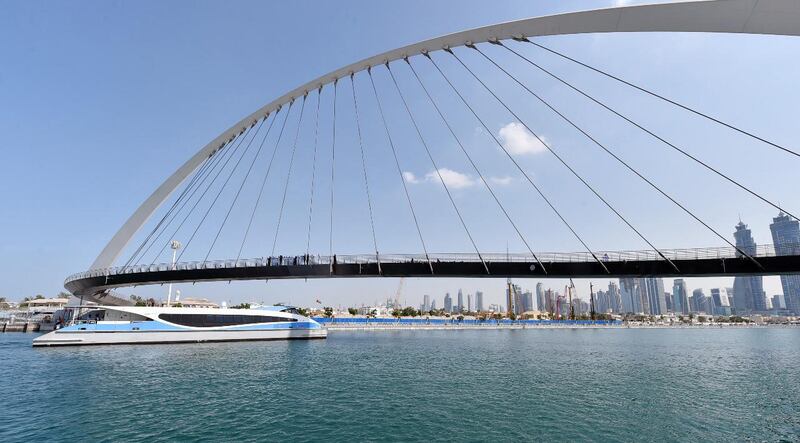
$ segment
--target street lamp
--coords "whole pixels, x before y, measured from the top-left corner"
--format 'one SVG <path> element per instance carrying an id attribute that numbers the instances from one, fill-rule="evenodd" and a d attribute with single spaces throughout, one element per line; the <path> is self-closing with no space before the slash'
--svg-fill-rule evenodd
<path id="1" fill-rule="evenodd" d="M 171 249 L 173 250 L 172 263 L 171 270 L 175 270 L 177 254 L 178 249 L 180 249 L 182 245 L 178 240 L 172 240 L 170 244 Z M 172 287 L 172 283 L 169 284 L 168 294 L 167 307 L 170 307 L 171 303 Z"/>

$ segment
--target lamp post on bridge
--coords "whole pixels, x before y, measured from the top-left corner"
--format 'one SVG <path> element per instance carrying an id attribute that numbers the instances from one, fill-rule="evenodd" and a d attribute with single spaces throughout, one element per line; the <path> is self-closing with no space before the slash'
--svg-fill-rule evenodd
<path id="1" fill-rule="evenodd" d="M 177 240 L 172 240 L 170 244 L 171 249 L 173 250 L 171 270 L 175 270 L 176 260 L 177 256 L 177 252 L 183 245 Z M 169 284 L 168 294 L 167 307 L 170 307 L 171 303 L 172 287 L 172 283 Z"/>

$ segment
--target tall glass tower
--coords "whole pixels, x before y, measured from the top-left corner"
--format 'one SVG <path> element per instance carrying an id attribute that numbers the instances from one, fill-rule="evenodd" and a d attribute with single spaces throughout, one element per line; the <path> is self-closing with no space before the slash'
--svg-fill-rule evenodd
<path id="1" fill-rule="evenodd" d="M 763 286 L 763 277 L 759 276 L 738 276 L 734 278 L 733 299 L 733 309 L 736 314 L 744 314 L 753 311 L 766 311 L 766 301 Z M 756 244 L 752 236 L 751 231 L 741 220 L 735 227 L 734 235 L 736 246 L 749 255 L 754 255 L 756 252 Z"/>
<path id="2" fill-rule="evenodd" d="M 673 282 L 673 294 L 674 312 L 677 314 L 687 314 L 691 312 L 689 301 L 688 291 L 686 282 L 682 279 L 675 279 Z"/>
<path id="3" fill-rule="evenodd" d="M 649 311 L 645 311 L 651 315 L 662 315 L 667 314 L 666 302 L 663 279 L 659 278 L 646 278 L 642 281 L 647 300 Z"/>
<path id="4" fill-rule="evenodd" d="M 773 218 L 773 222 L 770 226 L 776 255 L 800 255 L 800 223 L 781 211 L 778 216 Z M 787 310 L 796 314 L 800 313 L 800 275 L 796 274 L 792 275 L 780 275 Z"/>

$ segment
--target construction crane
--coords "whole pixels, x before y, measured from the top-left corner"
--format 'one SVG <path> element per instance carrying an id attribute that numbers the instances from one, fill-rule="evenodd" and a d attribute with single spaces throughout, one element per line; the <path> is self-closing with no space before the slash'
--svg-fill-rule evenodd
<path id="1" fill-rule="evenodd" d="M 402 294 L 405 282 L 405 277 L 401 277 L 399 281 L 398 288 L 397 288 L 394 300 L 394 308 L 396 309 L 400 309 L 400 297 Z"/>

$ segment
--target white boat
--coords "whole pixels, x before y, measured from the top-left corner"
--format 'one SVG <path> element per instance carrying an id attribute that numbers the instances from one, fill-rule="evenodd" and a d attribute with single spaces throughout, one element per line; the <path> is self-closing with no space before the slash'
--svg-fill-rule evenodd
<path id="1" fill-rule="evenodd" d="M 70 322 L 63 327 L 34 339 L 33 346 L 103 345 L 108 344 L 141 344 L 238 341 L 327 338 L 327 330 L 314 320 L 300 314 L 297 309 L 289 306 L 269 306 L 252 309 L 212 308 L 95 306 L 80 310 L 76 320 Z"/>

